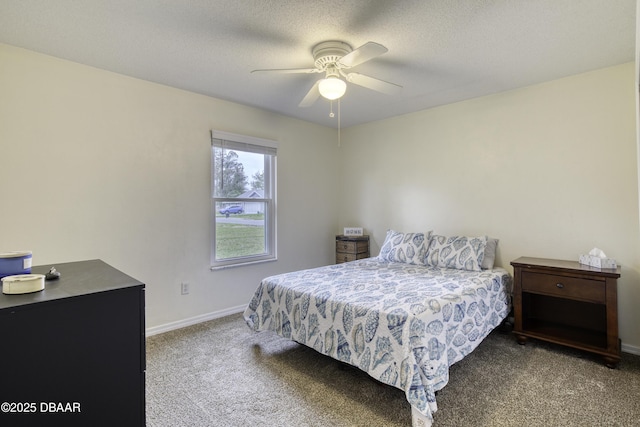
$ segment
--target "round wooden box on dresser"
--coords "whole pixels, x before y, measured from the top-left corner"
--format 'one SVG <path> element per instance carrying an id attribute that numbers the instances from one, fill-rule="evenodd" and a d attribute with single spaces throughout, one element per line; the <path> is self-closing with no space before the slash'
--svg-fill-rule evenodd
<path id="1" fill-rule="evenodd" d="M 620 266 L 616 269 L 600 269 L 580 264 L 576 261 L 570 261 L 525 257 L 510 262 L 514 269 L 513 310 L 515 323 L 513 331 L 519 344 L 525 344 L 528 338 L 534 338 L 579 349 L 600 355 L 608 367 L 615 368 L 620 360 L 620 340 L 618 335 L 617 280 L 620 276 Z"/>
<path id="2" fill-rule="evenodd" d="M 336 264 L 351 261 L 358 259 L 367 258 L 370 256 L 369 245 L 369 235 L 359 236 L 354 236 L 336 235 Z"/>

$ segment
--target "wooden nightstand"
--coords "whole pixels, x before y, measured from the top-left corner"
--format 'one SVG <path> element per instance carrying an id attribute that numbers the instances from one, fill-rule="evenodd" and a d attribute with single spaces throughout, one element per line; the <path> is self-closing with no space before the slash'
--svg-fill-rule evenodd
<path id="1" fill-rule="evenodd" d="M 336 264 L 370 257 L 369 246 L 369 235 L 361 236 L 352 236 L 336 235 Z"/>
<path id="2" fill-rule="evenodd" d="M 620 269 L 599 269 L 583 265 L 573 261 L 522 257 L 510 263 L 514 268 L 514 283 L 513 298 L 515 322 L 513 331 L 519 344 L 525 344 L 528 338 L 534 338 L 591 352 L 602 356 L 607 366 L 614 368 L 620 360 L 620 342 L 618 334 L 617 289 L 617 280 L 620 276 Z"/>

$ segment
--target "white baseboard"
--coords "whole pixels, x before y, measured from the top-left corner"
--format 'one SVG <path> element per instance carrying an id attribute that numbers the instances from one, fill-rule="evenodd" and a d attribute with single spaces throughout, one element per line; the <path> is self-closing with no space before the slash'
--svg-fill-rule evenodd
<path id="1" fill-rule="evenodd" d="M 246 305 L 242 305 L 218 311 L 176 321 L 152 327 L 146 328 L 145 332 L 147 337 L 158 334 L 182 328 L 203 322 L 242 312 L 246 309 Z"/>
<path id="2" fill-rule="evenodd" d="M 624 352 L 633 354 L 638 355 L 640 355 L 640 347 L 630 345 L 622 343 L 621 346 L 621 351 Z"/>

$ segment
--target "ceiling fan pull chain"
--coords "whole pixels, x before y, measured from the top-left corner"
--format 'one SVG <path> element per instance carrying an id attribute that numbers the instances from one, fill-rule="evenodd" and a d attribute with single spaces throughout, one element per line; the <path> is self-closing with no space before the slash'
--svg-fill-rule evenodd
<path id="1" fill-rule="evenodd" d="M 332 110 L 333 104 L 333 100 L 331 100 L 330 103 L 330 110 L 329 117 L 332 118 L 335 116 L 333 112 L 333 108 Z"/>
<path id="2" fill-rule="evenodd" d="M 341 116 L 340 112 L 341 112 L 340 108 L 341 104 L 340 97 L 338 100 L 338 147 L 342 146 L 341 145 L 341 136 L 340 129 L 341 121 L 340 123 Z"/>

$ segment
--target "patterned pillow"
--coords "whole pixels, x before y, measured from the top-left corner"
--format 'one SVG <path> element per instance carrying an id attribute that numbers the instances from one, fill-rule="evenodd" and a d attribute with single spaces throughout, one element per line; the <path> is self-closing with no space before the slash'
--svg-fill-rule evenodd
<path id="1" fill-rule="evenodd" d="M 456 236 L 449 237 L 438 235 L 433 235 L 428 250 L 426 261 L 426 265 L 440 267 L 474 271 L 480 271 L 485 249 L 487 242 L 487 236 L 476 237 Z"/>
<path id="2" fill-rule="evenodd" d="M 378 259 L 389 262 L 397 262 L 418 265 L 425 265 L 425 258 L 429 246 L 429 242 L 431 235 L 431 231 L 424 233 L 403 233 L 392 230 L 388 230 L 385 240 L 378 255 Z"/>

